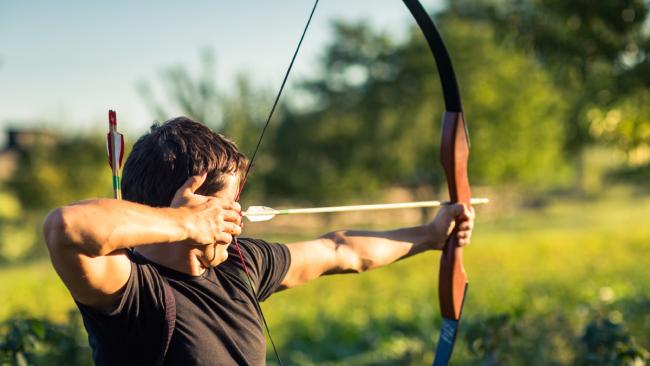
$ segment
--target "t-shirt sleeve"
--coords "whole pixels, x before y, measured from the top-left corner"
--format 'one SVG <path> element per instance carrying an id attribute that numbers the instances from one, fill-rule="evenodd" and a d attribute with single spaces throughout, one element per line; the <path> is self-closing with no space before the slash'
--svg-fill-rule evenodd
<path id="1" fill-rule="evenodd" d="M 84 309 L 102 316 L 116 318 L 121 318 L 122 321 L 127 322 L 131 321 L 143 312 L 160 311 L 164 311 L 164 303 L 163 280 L 153 267 L 139 257 L 129 254 L 129 258 L 131 261 L 131 272 L 122 294 L 120 302 L 113 310 L 108 313 L 100 312 L 82 304 L 78 304 Z"/>
<path id="2" fill-rule="evenodd" d="M 237 238 L 238 242 L 246 260 L 246 264 L 256 287 L 257 297 L 258 301 L 264 301 L 276 291 L 285 277 L 289 269 L 291 262 L 290 254 L 286 245 L 275 243 L 272 244 L 260 239 L 242 238 Z M 235 262 L 239 262 L 239 258 L 235 258 Z M 235 250 L 235 256 L 238 256 Z"/>
<path id="3" fill-rule="evenodd" d="M 102 343 L 129 348 L 138 349 L 145 355 L 158 355 L 160 346 L 159 337 L 145 341 L 153 334 L 162 334 L 164 314 L 164 299 L 163 280 L 151 265 L 145 263 L 141 260 L 130 255 L 131 262 L 131 273 L 119 303 L 113 310 L 107 313 L 77 302 L 77 306 L 82 314 L 84 322 L 89 333 L 89 342 L 94 343 Z"/>

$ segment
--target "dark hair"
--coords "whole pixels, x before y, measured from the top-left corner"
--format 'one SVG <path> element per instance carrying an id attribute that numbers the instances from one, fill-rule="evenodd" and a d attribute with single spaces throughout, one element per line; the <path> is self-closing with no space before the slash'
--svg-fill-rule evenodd
<path id="1" fill-rule="evenodd" d="M 225 174 L 237 173 L 241 176 L 248 163 L 246 157 L 239 152 L 235 144 L 223 136 L 212 131 L 207 127 L 186 117 L 177 117 L 160 124 L 156 123 L 152 125 L 149 132 L 138 139 L 124 166 L 122 183 L 123 199 L 156 207 L 169 206 L 177 189 L 191 176 L 207 172 L 206 181 L 196 193 L 206 195 L 214 194 L 225 187 Z"/>

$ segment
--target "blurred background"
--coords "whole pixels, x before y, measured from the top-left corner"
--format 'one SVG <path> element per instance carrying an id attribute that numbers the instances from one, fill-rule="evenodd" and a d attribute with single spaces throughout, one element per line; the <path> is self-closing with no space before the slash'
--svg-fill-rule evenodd
<path id="1" fill-rule="evenodd" d="M 440 27 L 456 68 L 472 143 L 469 171 L 475 197 L 490 197 L 491 205 L 477 208 L 477 228 L 464 258 L 470 284 L 453 365 L 645 365 L 650 358 L 650 63 L 649 2 L 638 0 L 576 1 L 545 0 L 422 1 Z M 298 0 L 234 2 L 113 1 L 109 4 L 9 0 L 0 2 L 0 306 L 0 365 L 91 365 L 85 332 L 70 296 L 50 266 L 41 233 L 42 220 L 51 208 L 90 197 L 111 197 L 111 178 L 104 146 L 107 109 L 115 109 L 128 148 L 152 123 L 185 114 L 234 139 L 245 153 L 251 153 L 312 4 Z M 447 199 L 445 180 L 438 162 L 439 128 L 443 105 L 436 68 L 421 33 L 401 1 L 322 0 L 280 105 L 270 127 L 241 203 L 283 207 Z M 423 365 L 431 362 L 440 327 L 437 293 L 438 253 L 428 253 L 367 274 L 329 277 L 273 297 L 263 305 L 281 355 L 289 365 Z M 383 229 L 420 223 L 434 216 L 430 210 L 286 217 L 246 226 L 245 234 L 290 243 L 341 228 Z"/>

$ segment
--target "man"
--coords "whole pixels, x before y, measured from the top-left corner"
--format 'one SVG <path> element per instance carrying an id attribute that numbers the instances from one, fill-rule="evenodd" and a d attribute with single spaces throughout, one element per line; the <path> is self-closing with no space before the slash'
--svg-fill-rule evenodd
<path id="1" fill-rule="evenodd" d="M 49 214 L 44 225 L 44 233 L 53 266 L 69 290 L 83 317 L 95 363 L 101 365 L 262 365 L 265 361 L 265 340 L 256 301 L 263 301 L 275 292 L 291 288 L 327 274 L 358 273 L 383 266 L 412 255 L 441 248 L 457 219 L 461 223 L 457 234 L 461 245 L 469 244 L 473 223 L 473 213 L 461 204 L 443 206 L 433 221 L 425 225 L 382 232 L 362 231 L 337 231 L 313 240 L 290 244 L 271 244 L 259 239 L 237 239 L 255 289 L 251 291 L 232 240 L 242 232 L 241 209 L 235 200 L 243 173 L 249 163 L 233 143 L 199 123 L 180 117 L 154 127 L 137 141 L 125 165 L 122 184 L 124 201 L 105 199 L 87 200 L 56 209 Z M 167 347 L 170 303 L 175 303 L 175 324 Z"/>

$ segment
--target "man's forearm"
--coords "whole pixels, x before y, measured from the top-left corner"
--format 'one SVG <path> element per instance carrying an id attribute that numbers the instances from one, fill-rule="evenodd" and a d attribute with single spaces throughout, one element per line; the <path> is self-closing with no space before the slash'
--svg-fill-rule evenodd
<path id="1" fill-rule="evenodd" d="M 384 266 L 404 258 L 426 251 L 442 247 L 443 243 L 437 242 L 427 225 L 378 232 L 372 231 L 360 231 L 354 230 L 333 232 L 324 237 L 333 241 L 338 254 L 341 272 L 360 272 Z"/>
<path id="2" fill-rule="evenodd" d="M 142 245 L 178 242 L 186 240 L 189 236 L 188 221 L 182 213 L 182 209 L 166 208 L 155 208 L 131 202 L 105 199 L 85 201 L 59 208 L 51 212 L 46 219 L 45 228 L 46 239 L 49 245 L 75 246 L 85 254 L 92 256 L 99 256 L 108 254 L 118 249 L 141 246 Z"/>

